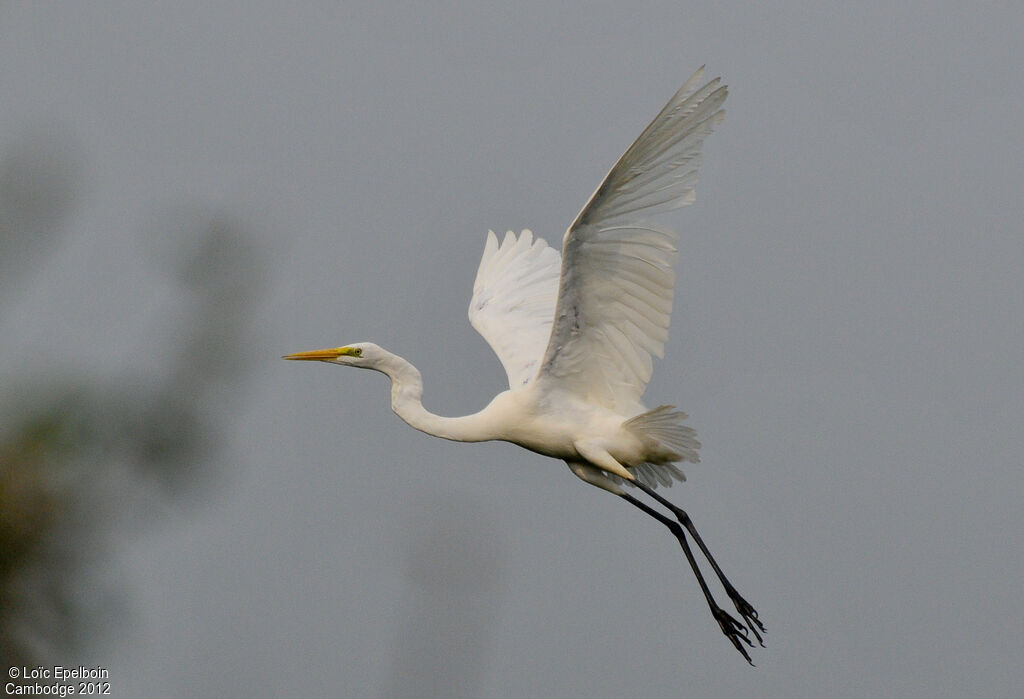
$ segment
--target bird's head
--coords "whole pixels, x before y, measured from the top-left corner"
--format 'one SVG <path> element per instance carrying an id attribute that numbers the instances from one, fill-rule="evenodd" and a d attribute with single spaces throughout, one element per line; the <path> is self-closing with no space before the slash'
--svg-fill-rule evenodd
<path id="1" fill-rule="evenodd" d="M 333 348 L 294 353 L 283 356 L 282 359 L 295 360 L 320 361 L 342 365 L 373 369 L 378 367 L 379 363 L 389 355 L 383 349 L 372 343 L 363 342 L 344 346 Z"/>

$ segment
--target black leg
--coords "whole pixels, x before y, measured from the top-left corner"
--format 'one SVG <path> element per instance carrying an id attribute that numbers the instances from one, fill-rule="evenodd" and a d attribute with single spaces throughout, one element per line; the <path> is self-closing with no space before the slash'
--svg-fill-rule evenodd
<path id="1" fill-rule="evenodd" d="M 672 503 L 644 484 L 634 481 L 633 484 L 661 504 L 671 510 L 678 520 L 692 537 L 710 564 L 729 597 L 733 602 L 738 612 L 763 648 L 764 644 L 761 633 L 765 633 L 765 628 L 758 618 L 758 613 L 738 592 L 724 574 L 700 536 L 686 512 Z"/>
<path id="2" fill-rule="evenodd" d="M 743 645 L 753 646 L 742 624 L 718 606 L 708 587 L 687 540 L 685 532 L 678 522 L 673 521 L 637 499 L 626 493 L 621 493 L 620 497 L 665 525 L 677 538 L 694 573 L 714 617 L 727 637 L 748 662 L 753 665 L 750 657 Z"/>

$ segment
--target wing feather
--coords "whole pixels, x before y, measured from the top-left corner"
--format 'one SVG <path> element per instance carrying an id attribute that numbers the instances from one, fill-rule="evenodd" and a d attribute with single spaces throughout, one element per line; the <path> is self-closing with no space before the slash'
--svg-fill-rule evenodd
<path id="1" fill-rule="evenodd" d="M 518 238 L 509 230 L 500 245 L 493 231 L 488 232 L 486 245 L 478 270 L 468 314 L 471 323 L 490 345 L 506 370 L 510 388 L 523 388 L 536 377 L 544 351 L 550 337 L 557 295 L 561 263 L 559 253 L 540 238 L 535 239 L 530 230 L 524 230 Z"/>
<path id="2" fill-rule="evenodd" d="M 694 200 L 703 142 L 724 117 L 722 106 L 728 90 L 715 78 L 702 86 L 703 67 L 688 80 L 613 167 L 565 233 L 552 332 L 540 367 L 540 379 L 550 389 L 568 390 L 585 399 L 626 414 L 635 414 L 652 372 L 652 356 L 662 357 L 672 308 L 678 235 L 673 231 L 648 223 L 646 217 L 685 206 Z"/>

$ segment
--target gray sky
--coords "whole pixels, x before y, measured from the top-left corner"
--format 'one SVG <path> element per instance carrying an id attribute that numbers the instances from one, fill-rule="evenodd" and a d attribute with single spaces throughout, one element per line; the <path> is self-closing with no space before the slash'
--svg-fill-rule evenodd
<path id="1" fill-rule="evenodd" d="M 158 374 L 172 328 L 154 320 L 173 306 L 157 269 L 167 214 L 181 204 L 214 207 L 244 221 L 269 262 L 253 333 L 234 349 L 255 373 L 241 397 L 224 411 L 227 440 L 219 481 L 197 504 L 168 509 L 158 525 L 119 540 L 100 567 L 128 590 L 129 619 L 83 661 L 108 666 L 117 696 L 460 693 L 483 696 L 966 696 L 1003 697 L 1019 691 L 1023 632 L 1022 480 L 1024 135 L 1020 45 L 1024 7 L 1014 3 L 774 3 L 475 3 L 3 3 L 0 14 L 0 150 L 56 133 L 79 167 L 81 183 L 53 256 L 7 299 L 0 364 L 3 380 L 61 365 L 127 381 Z M 691 72 L 703 63 L 730 86 L 726 121 L 708 141 L 696 205 L 664 217 L 682 237 L 672 335 L 645 400 L 686 409 L 703 443 L 702 460 L 670 494 L 687 508 L 725 569 L 768 626 L 767 646 L 749 669 L 714 624 L 672 536 L 649 518 L 573 477 L 564 465 L 503 444 L 456 445 L 416 433 L 390 413 L 385 379 L 370 373 L 281 362 L 282 353 L 370 339 L 409 358 L 425 375 L 427 407 L 445 415 L 474 412 L 503 387 L 504 371 L 464 316 L 487 229 L 527 228 L 554 243 L 611 164 Z"/>

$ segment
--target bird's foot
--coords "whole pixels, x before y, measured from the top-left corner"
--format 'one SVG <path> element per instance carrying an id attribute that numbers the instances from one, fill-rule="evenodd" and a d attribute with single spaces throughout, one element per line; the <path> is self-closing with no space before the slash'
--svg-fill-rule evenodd
<path id="1" fill-rule="evenodd" d="M 727 594 L 733 602 L 738 613 L 747 627 L 754 636 L 761 647 L 764 647 L 764 642 L 761 634 L 766 634 L 766 630 L 763 624 L 759 619 L 759 615 L 755 608 L 742 597 L 735 589 L 730 586 L 727 590 Z"/>
<path id="2" fill-rule="evenodd" d="M 747 631 L 743 624 L 730 615 L 721 608 L 717 608 L 712 612 L 721 629 L 734 646 L 743 656 L 752 667 L 753 665 L 752 660 L 743 644 L 754 647 L 748 636 Z"/>

